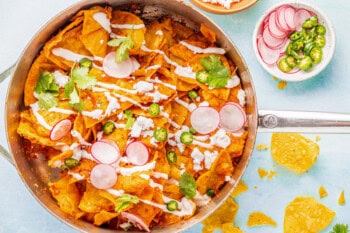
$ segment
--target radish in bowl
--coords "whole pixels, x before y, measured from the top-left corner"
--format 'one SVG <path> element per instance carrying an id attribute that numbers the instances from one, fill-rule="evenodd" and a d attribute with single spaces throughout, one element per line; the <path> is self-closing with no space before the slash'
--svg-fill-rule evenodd
<path id="1" fill-rule="evenodd" d="M 331 23 L 321 11 L 315 7 L 299 1 L 287 1 L 276 5 L 268 10 L 260 19 L 257 23 L 253 33 L 252 41 L 255 54 L 258 61 L 268 73 L 277 78 L 287 81 L 293 82 L 306 80 L 319 74 L 329 63 L 333 56 L 335 48 L 335 35 L 333 27 Z M 310 55 L 311 51 L 315 46 L 315 40 L 318 40 L 314 34 L 312 39 L 310 39 L 309 31 L 302 25 L 310 18 L 316 19 L 317 24 L 324 26 L 326 32 L 322 35 L 324 38 L 324 44 L 321 51 L 315 51 Z M 303 36 L 303 41 L 300 48 L 296 47 L 297 50 L 290 55 L 292 44 L 291 36 L 296 32 L 300 32 Z M 290 59 L 294 56 L 295 60 Z M 289 60 L 285 60 L 289 56 Z"/>

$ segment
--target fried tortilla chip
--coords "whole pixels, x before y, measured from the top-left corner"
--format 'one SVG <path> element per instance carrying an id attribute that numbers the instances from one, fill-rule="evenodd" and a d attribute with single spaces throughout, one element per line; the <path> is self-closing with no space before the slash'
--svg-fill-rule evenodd
<path id="1" fill-rule="evenodd" d="M 310 169 L 316 161 L 319 154 L 320 147 L 314 142 L 298 133 L 273 133 L 271 140 L 271 154 L 275 162 L 295 172 L 300 175 Z"/>
<path id="2" fill-rule="evenodd" d="M 272 218 L 261 212 L 252 212 L 254 213 L 250 213 L 248 218 L 247 225 L 247 226 L 251 227 L 258 226 L 268 225 L 273 226 L 277 226 L 277 224 Z"/>
<path id="3" fill-rule="evenodd" d="M 331 223 L 336 214 L 335 212 L 316 200 L 315 198 L 311 197 L 297 197 L 291 202 L 287 205 L 285 209 L 284 224 L 284 233 L 306 232 L 310 232 L 317 233 L 328 227 Z"/>

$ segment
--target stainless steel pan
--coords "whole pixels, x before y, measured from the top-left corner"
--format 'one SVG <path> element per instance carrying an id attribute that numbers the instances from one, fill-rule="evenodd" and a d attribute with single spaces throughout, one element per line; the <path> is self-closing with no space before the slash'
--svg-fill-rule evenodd
<path id="1" fill-rule="evenodd" d="M 98 4 L 106 4 L 116 7 L 124 7 L 129 4 L 140 4 L 143 10 L 142 14 L 145 19 L 153 19 L 168 16 L 189 26 L 196 30 L 201 22 L 208 26 L 217 34 L 218 44 L 226 50 L 228 55 L 238 67 L 238 73 L 242 80 L 242 84 L 247 96 L 248 136 L 243 155 L 234 173 L 232 182 L 227 184 L 219 194 L 207 206 L 199 208 L 196 215 L 190 219 L 168 227 L 159 227 L 152 229 L 152 232 L 180 232 L 198 223 L 215 210 L 226 198 L 230 194 L 245 171 L 254 147 L 255 138 L 258 130 L 265 131 L 269 130 L 311 132 L 315 130 L 319 132 L 350 132 L 350 116 L 341 114 L 269 111 L 258 111 L 252 79 L 249 70 L 238 49 L 225 33 L 207 17 L 181 1 L 170 0 L 90 0 L 79 2 L 63 11 L 46 24 L 33 38 L 28 44 L 15 66 L 9 69 L 0 75 L 0 82 L 6 78 L 11 77 L 6 99 L 5 112 L 5 119 L 7 142 L 10 150 L 9 152 L 0 145 L 0 151 L 9 161 L 15 165 L 18 172 L 24 183 L 34 196 L 48 211 L 68 225 L 82 232 L 99 232 L 104 233 L 116 231 L 96 227 L 82 220 L 76 220 L 61 211 L 58 207 L 47 188 L 47 182 L 56 179 L 58 175 L 55 171 L 49 169 L 45 161 L 41 159 L 28 159 L 24 150 L 23 142 L 16 132 L 19 120 L 19 113 L 23 106 L 23 93 L 26 76 L 33 61 L 45 42 L 74 15 L 80 10 Z"/>

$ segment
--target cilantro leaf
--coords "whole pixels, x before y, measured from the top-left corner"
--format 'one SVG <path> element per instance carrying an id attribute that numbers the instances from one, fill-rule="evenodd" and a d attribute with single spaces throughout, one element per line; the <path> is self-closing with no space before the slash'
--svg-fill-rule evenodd
<path id="1" fill-rule="evenodd" d="M 43 93 L 38 94 L 38 103 L 40 107 L 45 109 L 47 110 L 53 107 L 57 106 L 58 102 L 59 102 L 58 98 L 50 93 L 46 92 L 41 92 Z"/>
<path id="2" fill-rule="evenodd" d="M 334 224 L 332 231 L 329 233 L 348 233 L 349 231 L 349 226 L 344 224 L 339 224 L 339 223 L 335 225 Z"/>
<path id="3" fill-rule="evenodd" d="M 77 87 L 81 89 L 90 89 L 97 83 L 97 79 L 95 77 L 91 76 L 88 75 L 89 71 L 89 68 L 85 67 L 77 67 L 71 70 L 70 81 L 65 85 L 64 90 L 63 96 L 69 99 L 69 104 L 76 110 L 80 112 L 83 110 L 84 104 L 81 100 L 78 92 Z"/>
<path id="4" fill-rule="evenodd" d="M 110 46 L 114 47 L 118 47 L 116 51 L 116 56 L 115 60 L 117 63 L 126 60 L 129 56 L 129 50 L 133 48 L 134 46 L 134 42 L 132 39 L 130 35 L 129 36 L 122 38 L 116 38 L 109 41 L 108 42 L 107 44 Z"/>
<path id="5" fill-rule="evenodd" d="M 136 119 L 133 116 L 133 112 L 132 114 L 131 110 L 126 110 L 123 115 L 123 118 L 127 119 L 126 120 L 126 124 L 125 128 L 126 130 L 130 130 L 132 127 Z"/>
<path id="6" fill-rule="evenodd" d="M 84 67 L 76 67 L 78 68 L 74 68 L 71 72 L 71 79 L 76 83 L 78 88 L 85 89 L 90 89 L 97 83 L 97 79 L 95 77 L 91 76 L 88 75 L 89 69 Z"/>
<path id="7" fill-rule="evenodd" d="M 202 57 L 200 60 L 201 63 L 208 75 L 206 82 L 209 86 L 211 88 L 222 88 L 226 86 L 229 79 L 229 69 L 223 65 L 220 56 L 214 55 L 210 55 L 206 57 Z M 199 74 L 199 72 L 203 72 L 204 71 L 198 71 L 197 74 Z"/>
<path id="8" fill-rule="evenodd" d="M 186 173 L 183 173 L 179 180 L 180 192 L 186 196 L 186 197 L 190 198 L 194 198 L 196 194 L 197 185 L 195 180 L 191 174 L 184 172 Z"/>
<path id="9" fill-rule="evenodd" d="M 51 73 L 47 71 L 40 73 L 40 75 L 37 83 L 35 87 L 35 92 L 37 93 L 39 106 L 45 109 L 49 109 L 56 106 L 58 103 L 58 99 L 57 97 L 59 93 L 59 87 L 55 82 L 54 75 Z"/>
<path id="10" fill-rule="evenodd" d="M 121 196 L 117 199 L 117 202 L 115 206 L 115 212 L 121 212 L 125 210 L 132 204 L 137 204 L 139 202 L 139 198 L 135 196 L 127 195 L 129 194 L 125 194 Z"/>
<path id="11" fill-rule="evenodd" d="M 214 70 L 215 70 L 220 67 L 223 66 L 221 60 L 219 56 L 215 55 L 209 55 L 209 56 L 201 58 L 200 61 L 204 68 L 209 71 Z"/>

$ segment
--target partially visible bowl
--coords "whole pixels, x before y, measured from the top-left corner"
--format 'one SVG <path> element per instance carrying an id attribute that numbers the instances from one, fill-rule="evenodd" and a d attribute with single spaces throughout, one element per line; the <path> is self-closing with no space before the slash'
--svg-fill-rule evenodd
<path id="1" fill-rule="evenodd" d="M 330 62 L 333 56 L 335 48 L 335 34 L 334 29 L 331 23 L 327 18 L 324 13 L 317 8 L 308 4 L 297 0 L 281 2 L 280 3 L 267 10 L 258 21 L 254 30 L 252 39 L 254 51 L 257 59 L 264 69 L 274 77 L 287 81 L 294 82 L 307 80 L 319 74 Z M 298 68 L 294 68 L 290 71 L 284 72 L 277 66 L 281 58 L 286 56 L 286 49 L 290 41 L 289 35 L 290 35 L 295 31 L 300 29 L 300 25 L 308 15 L 304 12 L 309 12 L 310 16 L 317 15 L 318 23 L 322 25 L 326 28 L 325 38 L 326 42 L 322 50 L 322 60 L 317 64 L 313 64 L 312 68 L 305 71 Z M 301 56 L 305 55 L 302 51 Z"/>
<path id="2" fill-rule="evenodd" d="M 250 7 L 255 4 L 259 0 L 241 0 L 237 2 L 233 2 L 230 4 L 230 8 L 226 8 L 223 6 L 217 3 L 213 3 L 205 2 L 202 0 L 190 0 L 193 4 L 202 9 L 211 13 L 218 14 L 230 14 L 242 11 Z"/>

